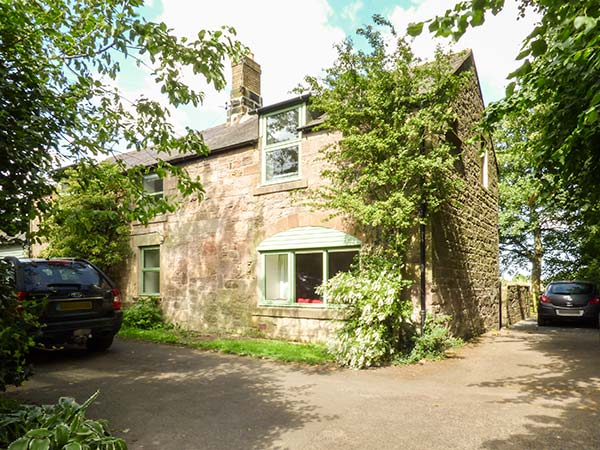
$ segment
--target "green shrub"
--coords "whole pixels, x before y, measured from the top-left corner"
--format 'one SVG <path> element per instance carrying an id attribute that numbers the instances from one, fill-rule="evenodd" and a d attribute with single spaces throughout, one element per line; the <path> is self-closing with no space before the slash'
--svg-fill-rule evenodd
<path id="1" fill-rule="evenodd" d="M 400 296 L 402 289 L 409 283 L 401 278 L 400 274 L 392 269 L 379 270 L 372 268 L 356 272 L 339 273 L 329 281 L 321 289 L 330 304 L 336 305 L 342 310 L 345 319 L 337 333 L 328 343 L 328 349 L 339 364 L 354 368 L 363 368 L 380 364 L 389 360 L 396 352 L 399 347 L 400 332 L 402 325 L 410 316 L 412 309 L 411 301 L 403 301 Z"/>
<path id="2" fill-rule="evenodd" d="M 413 363 L 424 359 L 433 360 L 443 359 L 446 355 L 447 350 L 458 346 L 462 344 L 462 339 L 453 337 L 449 329 L 449 324 L 452 318 L 447 315 L 439 315 L 435 316 L 427 315 L 423 334 L 415 334 L 412 339 L 413 343 L 412 349 L 406 355 L 399 358 L 399 362 L 404 363 Z"/>
<path id="3" fill-rule="evenodd" d="M 86 411 L 100 393 L 97 392 L 82 405 L 77 404 L 74 399 L 65 397 L 59 399 L 58 404 L 41 406 L 31 405 L 20 405 L 14 411 L 2 414 L 0 418 L 0 448 L 7 448 L 11 450 L 43 449 L 52 450 L 82 450 L 86 449 L 109 450 L 126 450 L 127 446 L 124 440 L 111 436 L 108 430 L 108 423 L 104 420 L 97 421 L 84 418 Z"/>
<path id="4" fill-rule="evenodd" d="M 155 297 L 141 297 L 136 300 L 134 304 L 124 309 L 123 325 L 126 327 L 142 329 L 146 330 L 163 328 L 167 325 L 160 307 L 160 299 Z"/>
<path id="5" fill-rule="evenodd" d="M 39 328 L 39 306 L 36 302 L 29 300 L 19 301 L 15 291 L 12 270 L 7 262 L 0 260 L 0 391 L 5 391 L 8 385 L 18 386 L 31 375 L 31 367 L 27 359 L 29 351 L 35 344 L 34 339 L 35 334 Z"/>

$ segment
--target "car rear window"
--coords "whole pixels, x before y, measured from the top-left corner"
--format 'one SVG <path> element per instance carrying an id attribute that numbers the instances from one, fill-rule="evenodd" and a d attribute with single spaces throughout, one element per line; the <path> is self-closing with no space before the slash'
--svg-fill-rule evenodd
<path id="1" fill-rule="evenodd" d="M 588 283 L 574 283 L 557 283 L 549 285 L 549 293 L 556 294 L 568 295 L 579 294 L 591 294 L 593 291 L 593 285 Z"/>
<path id="2" fill-rule="evenodd" d="M 53 287 L 57 287 L 69 285 L 92 286 L 105 286 L 106 282 L 98 271 L 91 266 L 85 263 L 77 261 L 66 261 L 54 262 L 51 261 L 47 262 L 35 262 L 27 264 L 23 268 L 24 287 L 26 291 L 37 290 L 46 290 Z"/>

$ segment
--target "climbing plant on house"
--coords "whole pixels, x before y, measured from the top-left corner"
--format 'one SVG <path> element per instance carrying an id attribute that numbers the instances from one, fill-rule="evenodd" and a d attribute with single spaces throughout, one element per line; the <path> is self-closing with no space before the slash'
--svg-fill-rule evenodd
<path id="1" fill-rule="evenodd" d="M 457 118 L 452 106 L 468 75 L 457 75 L 451 66 L 452 56 L 438 50 L 433 61 L 424 63 L 415 57 L 406 41 L 396 35 L 391 25 L 377 16 L 374 25 L 357 30 L 359 38 L 366 40 L 367 49 L 358 48 L 350 38 L 337 46 L 337 59 L 321 78 L 307 77 L 307 87 L 313 94 L 310 107 L 325 114 L 324 128 L 338 130 L 341 134 L 341 140 L 323 150 L 326 167 L 321 174 L 330 182 L 314 194 L 315 204 L 345 217 L 365 239 L 360 266 L 353 274 L 335 277 L 325 288 L 330 294 L 331 302 L 345 305 L 353 319 L 346 322 L 332 348 L 341 356 L 339 360 L 353 366 L 368 366 L 388 359 L 400 348 L 403 323 L 409 320 L 412 309 L 409 299 L 402 299 L 400 293 L 411 281 L 402 279 L 411 238 L 418 229 L 419 223 L 429 219 L 420 215 L 423 204 L 431 213 L 447 200 L 459 182 L 453 174 L 456 151 L 446 138 Z M 354 357 L 357 351 L 367 357 Z"/>

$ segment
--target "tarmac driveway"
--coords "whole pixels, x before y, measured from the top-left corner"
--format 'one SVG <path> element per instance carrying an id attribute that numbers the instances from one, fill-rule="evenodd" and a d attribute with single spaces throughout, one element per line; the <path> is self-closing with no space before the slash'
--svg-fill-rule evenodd
<path id="1" fill-rule="evenodd" d="M 125 438 L 131 449 L 189 450 L 212 449 L 585 449 L 600 448 L 600 337 L 597 329 L 551 327 L 540 329 L 530 320 L 511 329 L 490 334 L 460 350 L 454 359 L 408 367 L 393 367 L 363 371 L 321 369 L 227 356 L 168 346 L 118 340 L 109 352 L 97 356 L 75 351 L 46 355 L 38 362 L 36 375 L 21 388 L 11 390 L 7 395 L 31 402 L 44 403 L 55 402 L 59 396 L 73 396 L 81 403 L 98 388 L 102 395 L 89 411 L 89 417 L 107 417 L 115 434 Z"/>

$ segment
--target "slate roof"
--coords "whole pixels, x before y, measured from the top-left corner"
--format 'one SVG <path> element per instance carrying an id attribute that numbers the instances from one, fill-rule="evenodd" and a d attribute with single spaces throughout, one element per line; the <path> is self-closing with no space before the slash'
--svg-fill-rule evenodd
<path id="1" fill-rule="evenodd" d="M 205 143 L 210 150 L 211 154 L 248 145 L 255 144 L 258 140 L 258 116 L 252 116 L 247 120 L 233 125 L 223 124 L 202 131 Z M 135 165 L 140 165 L 151 166 L 157 163 L 159 155 L 164 160 L 173 163 L 200 157 L 194 153 L 174 153 L 170 155 L 165 153 L 159 153 L 152 149 L 138 151 L 132 151 L 109 158 L 111 160 L 117 159 L 125 163 L 126 167 L 131 167 Z"/>
<path id="2" fill-rule="evenodd" d="M 259 131 L 258 126 L 258 114 L 255 114 L 245 121 L 230 125 L 226 123 L 202 131 L 205 143 L 212 154 L 257 143 Z M 159 158 L 172 163 L 180 162 L 201 157 L 193 153 L 176 153 L 169 155 L 164 153 L 160 154 L 151 149 L 137 151 L 130 151 L 108 159 L 111 160 L 119 159 L 128 167 L 139 165 L 151 166 L 157 163 Z M 461 72 L 468 62 L 474 66 L 473 52 L 469 49 L 450 55 L 450 63 L 454 72 Z M 309 95 L 305 94 L 273 105 L 266 106 L 259 109 L 258 113 L 266 113 L 284 106 L 308 100 Z M 326 118 L 325 114 L 310 120 L 300 129 L 308 130 L 323 123 Z"/>

